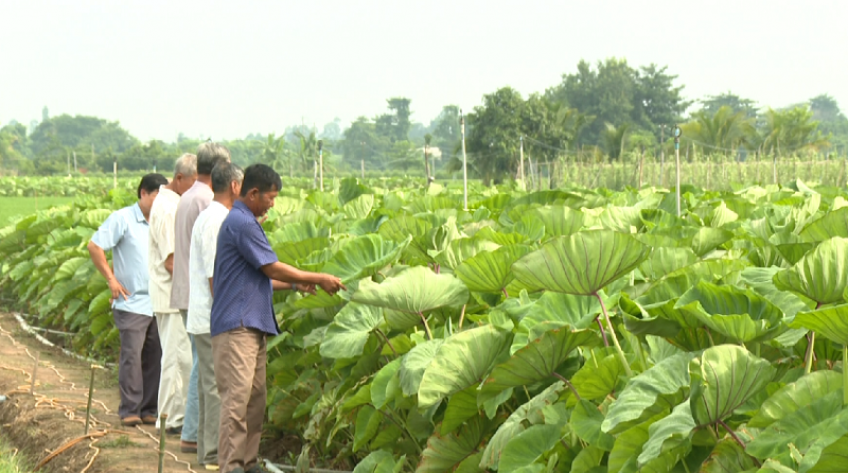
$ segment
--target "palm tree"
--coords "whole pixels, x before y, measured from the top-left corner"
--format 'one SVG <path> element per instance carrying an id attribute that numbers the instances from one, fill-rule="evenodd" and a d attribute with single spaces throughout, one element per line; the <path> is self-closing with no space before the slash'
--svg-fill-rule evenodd
<path id="1" fill-rule="evenodd" d="M 753 119 L 748 117 L 744 111 L 735 112 L 728 106 L 722 106 L 712 115 L 703 110 L 696 112 L 692 115 L 693 120 L 682 126 L 683 138 L 718 151 L 723 151 L 726 157 L 731 152 L 735 153 L 755 129 Z"/>
<path id="2" fill-rule="evenodd" d="M 622 155 L 626 145 L 630 125 L 625 123 L 617 127 L 607 123 L 606 128 L 602 133 L 601 138 L 610 160 L 619 159 Z"/>

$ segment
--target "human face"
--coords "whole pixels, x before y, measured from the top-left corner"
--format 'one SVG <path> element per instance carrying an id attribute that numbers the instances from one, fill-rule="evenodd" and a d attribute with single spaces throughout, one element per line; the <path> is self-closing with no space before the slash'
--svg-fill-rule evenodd
<path id="1" fill-rule="evenodd" d="M 255 216 L 260 217 L 264 216 L 274 205 L 274 200 L 278 194 L 278 190 L 272 189 L 261 194 L 257 188 L 253 188 L 246 195 L 245 202 Z"/>
<path id="2" fill-rule="evenodd" d="M 154 201 L 159 192 L 158 187 L 155 191 L 149 192 L 143 189 L 141 191 L 141 196 L 138 203 L 141 210 L 144 216 L 147 217 Z"/>
<path id="3" fill-rule="evenodd" d="M 177 173 L 174 179 L 174 190 L 178 195 L 182 195 L 191 188 L 197 179 L 197 174 L 189 176 L 185 175 L 181 173 Z"/>

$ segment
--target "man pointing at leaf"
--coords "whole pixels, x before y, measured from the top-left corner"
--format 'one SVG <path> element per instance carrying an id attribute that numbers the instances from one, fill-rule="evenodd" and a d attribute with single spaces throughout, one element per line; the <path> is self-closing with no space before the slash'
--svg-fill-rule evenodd
<path id="1" fill-rule="evenodd" d="M 256 164 L 246 168 L 240 194 L 219 230 L 214 270 L 213 299 L 210 320 L 215 375 L 221 400 L 218 458 L 221 472 L 256 473 L 266 471 L 257 463 L 258 452 L 266 402 L 266 336 L 279 334 L 272 302 L 272 290 L 291 289 L 314 293 L 316 285 L 332 295 L 346 287 L 333 275 L 302 271 L 278 261 L 257 218 L 263 217 L 272 206 L 282 186 L 281 177 L 268 165 Z"/>

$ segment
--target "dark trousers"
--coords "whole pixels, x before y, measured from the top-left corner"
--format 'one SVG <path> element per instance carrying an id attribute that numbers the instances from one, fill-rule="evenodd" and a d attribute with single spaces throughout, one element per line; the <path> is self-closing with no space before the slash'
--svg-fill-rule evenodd
<path id="1" fill-rule="evenodd" d="M 113 312 L 116 325 L 119 331 L 121 344 L 119 367 L 119 381 L 121 400 L 119 408 L 119 417 L 124 418 L 131 416 L 156 416 L 162 351 L 155 317 L 114 309 Z"/>

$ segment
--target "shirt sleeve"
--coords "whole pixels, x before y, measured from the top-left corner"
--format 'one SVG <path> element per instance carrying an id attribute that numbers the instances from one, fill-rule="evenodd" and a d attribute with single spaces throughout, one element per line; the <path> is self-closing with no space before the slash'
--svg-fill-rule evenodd
<path id="1" fill-rule="evenodd" d="M 217 240 L 221 225 L 221 219 L 211 218 L 204 223 L 206 223 L 201 236 L 201 243 L 203 250 L 203 271 L 206 278 L 210 278 L 214 276 L 214 272 L 215 258 L 217 250 Z"/>
<path id="2" fill-rule="evenodd" d="M 240 254 L 250 265 L 256 269 L 261 267 L 278 261 L 276 254 L 271 247 L 262 227 L 256 222 L 251 222 L 239 237 L 237 248 Z"/>
<path id="3" fill-rule="evenodd" d="M 126 232 L 128 227 L 124 218 L 117 211 L 112 213 L 93 235 L 91 239 L 96 245 L 105 251 L 109 251 L 119 244 L 122 238 Z"/>
<path id="4" fill-rule="evenodd" d="M 157 244 L 160 250 L 160 254 L 165 258 L 169 255 L 175 253 L 175 220 L 176 208 L 171 211 L 167 211 L 162 214 L 157 227 Z"/>

